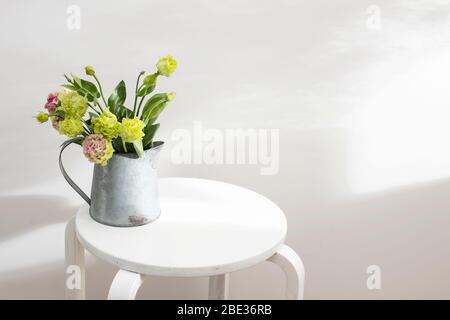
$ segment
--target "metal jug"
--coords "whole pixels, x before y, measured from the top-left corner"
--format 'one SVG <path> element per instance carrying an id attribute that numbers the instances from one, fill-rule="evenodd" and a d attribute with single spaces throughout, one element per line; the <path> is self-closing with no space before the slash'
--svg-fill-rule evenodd
<path id="1" fill-rule="evenodd" d="M 152 148 L 144 151 L 144 157 L 138 157 L 137 154 L 114 153 L 105 166 L 95 164 L 94 169 L 90 199 L 74 182 L 67 174 L 62 163 L 62 153 L 67 146 L 73 142 L 69 140 L 62 145 L 59 157 L 59 163 L 62 174 L 71 187 L 90 205 L 90 214 L 93 219 L 100 223 L 107 225 L 121 227 L 127 227 L 143 225 L 153 221 L 158 218 L 160 214 L 160 210 L 156 170 L 159 153 L 163 146 L 164 142 L 155 142 Z"/>

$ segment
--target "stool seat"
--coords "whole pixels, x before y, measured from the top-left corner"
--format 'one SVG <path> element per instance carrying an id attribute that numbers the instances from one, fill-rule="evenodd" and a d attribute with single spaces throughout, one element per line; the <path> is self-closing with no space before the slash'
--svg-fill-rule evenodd
<path id="1" fill-rule="evenodd" d="M 227 299 L 229 277 L 230 273 L 267 261 L 274 263 L 284 271 L 286 278 L 286 299 L 302 299 L 304 288 L 304 267 L 299 255 L 284 243 L 287 231 L 287 223 L 283 212 L 270 200 L 257 193 L 241 187 L 222 182 L 201 179 L 183 178 L 164 178 L 159 180 L 159 187 L 161 214 L 158 219 L 146 225 L 135 227 L 115 227 L 101 224 L 90 217 L 88 205 L 82 206 L 76 215 L 67 223 L 65 235 L 66 281 L 66 298 L 71 299 L 85 299 L 85 249 L 95 256 L 119 268 L 112 282 L 107 299 L 134 299 L 146 275 L 187 277 L 196 276 L 209 276 L 208 299 Z"/>
<path id="2" fill-rule="evenodd" d="M 76 217 L 76 227 L 79 240 L 86 249 L 98 257 L 122 269 L 148 275 L 169 276 L 207 276 L 227 273 L 251 266 L 263 261 L 272 256 L 285 239 L 287 228 L 285 216 L 278 206 L 266 198 L 250 190 L 226 183 L 210 180 L 186 178 L 165 178 L 159 180 L 161 214 L 158 219 L 146 225 L 135 227 L 113 227 L 101 224 L 91 219 L 88 205 L 82 206 Z"/>

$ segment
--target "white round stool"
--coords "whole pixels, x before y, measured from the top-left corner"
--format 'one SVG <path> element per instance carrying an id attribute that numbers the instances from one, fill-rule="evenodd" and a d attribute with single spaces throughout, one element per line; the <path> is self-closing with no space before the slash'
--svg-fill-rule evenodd
<path id="1" fill-rule="evenodd" d="M 90 217 L 87 205 L 82 206 L 76 215 L 68 223 L 66 229 L 66 257 L 67 273 L 76 270 L 79 274 L 79 286 L 66 286 L 66 297 L 70 299 L 85 299 L 84 248 L 94 255 L 120 268 L 114 279 L 108 295 L 108 299 L 133 299 L 142 283 L 145 275 L 164 276 L 210 276 L 209 299 L 227 299 L 229 273 L 246 268 L 267 260 L 279 265 L 286 274 L 286 299 L 302 299 L 304 287 L 304 270 L 303 263 L 295 252 L 284 244 L 287 228 L 285 216 L 278 206 L 266 198 L 248 189 L 217 181 L 186 178 L 164 178 L 159 180 L 161 215 L 157 220 L 146 225 L 137 227 L 112 227 L 98 223 Z"/>

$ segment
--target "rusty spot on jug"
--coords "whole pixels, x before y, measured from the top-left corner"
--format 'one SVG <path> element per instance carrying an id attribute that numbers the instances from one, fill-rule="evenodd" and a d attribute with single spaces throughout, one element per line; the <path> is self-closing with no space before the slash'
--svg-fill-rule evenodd
<path id="1" fill-rule="evenodd" d="M 129 216 L 128 219 L 129 223 L 134 226 L 142 225 L 145 224 L 147 219 L 145 217 L 135 216 Z"/>

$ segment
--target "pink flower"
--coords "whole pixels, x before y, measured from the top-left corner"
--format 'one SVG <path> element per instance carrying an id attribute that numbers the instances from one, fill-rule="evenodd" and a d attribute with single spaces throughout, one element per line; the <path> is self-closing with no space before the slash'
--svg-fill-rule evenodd
<path id="1" fill-rule="evenodd" d="M 86 157 L 89 161 L 103 166 L 107 164 L 108 160 L 112 157 L 114 151 L 111 142 L 106 139 L 100 134 L 91 134 L 85 138 L 82 144 L 83 152 Z"/>
<path id="2" fill-rule="evenodd" d="M 47 98 L 47 102 L 56 103 L 58 102 L 58 93 L 56 92 L 54 93 L 50 93 Z"/>
<path id="3" fill-rule="evenodd" d="M 49 113 L 51 113 L 55 112 L 57 106 L 58 100 L 58 93 L 50 93 L 47 98 L 47 102 L 44 107 L 45 108 L 47 109 Z"/>

